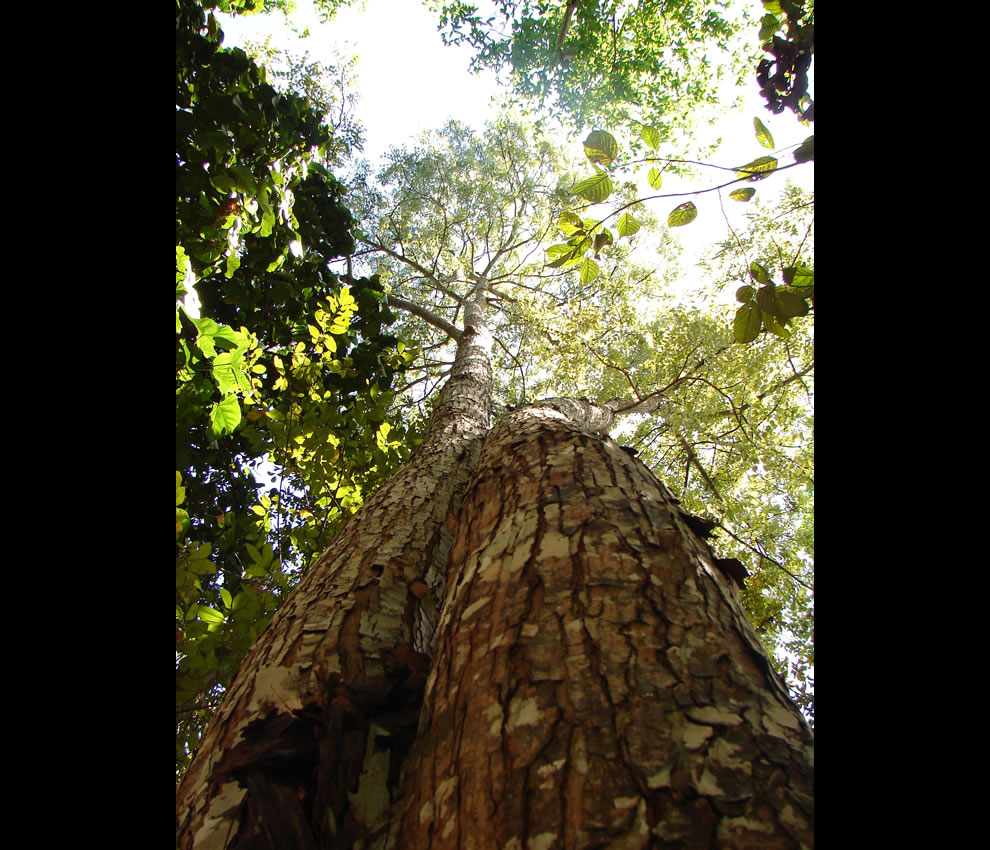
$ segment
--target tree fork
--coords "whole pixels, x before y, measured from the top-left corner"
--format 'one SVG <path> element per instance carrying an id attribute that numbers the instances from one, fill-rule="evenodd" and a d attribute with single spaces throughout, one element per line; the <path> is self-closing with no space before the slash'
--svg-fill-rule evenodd
<path id="1" fill-rule="evenodd" d="M 507 415 L 487 438 L 460 513 L 451 553 L 451 575 L 440 620 L 419 732 L 409 760 L 401 809 L 394 817 L 388 847 L 521 850 L 531 847 L 805 848 L 813 846 L 813 734 L 778 680 L 742 609 L 735 584 L 714 565 L 708 546 L 689 529 L 673 497 L 646 467 L 610 440 L 588 434 L 556 409 L 536 406 Z"/>

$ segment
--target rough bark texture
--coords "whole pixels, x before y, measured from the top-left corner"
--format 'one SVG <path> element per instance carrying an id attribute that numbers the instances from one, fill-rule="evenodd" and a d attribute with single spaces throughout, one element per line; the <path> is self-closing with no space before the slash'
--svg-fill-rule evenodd
<path id="1" fill-rule="evenodd" d="M 454 518 L 488 426 L 491 385 L 489 353 L 492 338 L 480 317 L 484 302 L 468 305 L 467 316 L 475 322 L 460 336 L 456 363 L 437 403 L 426 437 L 409 462 L 375 493 L 293 591 L 243 661 L 177 792 L 177 843 L 182 849 L 350 847 L 358 836 L 373 833 L 389 802 L 389 790 L 398 780 L 397 766 L 415 734 L 438 600 L 442 598 Z"/>
<path id="2" fill-rule="evenodd" d="M 490 433 L 461 510 L 451 554 L 451 576 L 440 620 L 418 736 L 407 765 L 405 792 L 391 829 L 389 847 L 548 850 L 552 848 L 795 848 L 812 846 L 813 735 L 775 675 L 742 610 L 734 582 L 714 566 L 708 546 L 691 531 L 671 494 L 646 468 L 608 439 L 602 440 L 568 423 L 557 410 L 536 408 L 510 414 Z"/>

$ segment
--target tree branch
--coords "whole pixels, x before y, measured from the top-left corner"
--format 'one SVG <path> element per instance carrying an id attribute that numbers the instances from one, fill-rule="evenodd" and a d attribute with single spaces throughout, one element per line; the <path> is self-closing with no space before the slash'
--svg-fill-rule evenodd
<path id="1" fill-rule="evenodd" d="M 389 294 L 387 298 L 389 306 L 393 305 L 413 314 L 446 333 L 456 341 L 460 340 L 462 332 L 452 324 L 420 305 Z"/>

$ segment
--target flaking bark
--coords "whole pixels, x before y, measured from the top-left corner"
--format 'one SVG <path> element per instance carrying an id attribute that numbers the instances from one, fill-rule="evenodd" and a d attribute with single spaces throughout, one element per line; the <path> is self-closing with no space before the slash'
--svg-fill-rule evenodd
<path id="1" fill-rule="evenodd" d="M 521 850 L 560 848 L 795 848 L 812 846 L 813 735 L 776 676 L 742 610 L 735 583 L 714 566 L 709 549 L 689 528 L 669 491 L 638 460 L 566 419 L 557 405 L 516 411 L 500 422 L 487 439 L 460 513 L 451 555 L 451 578 L 443 608 L 419 732 L 410 760 L 402 805 L 393 824 L 389 847 Z"/>

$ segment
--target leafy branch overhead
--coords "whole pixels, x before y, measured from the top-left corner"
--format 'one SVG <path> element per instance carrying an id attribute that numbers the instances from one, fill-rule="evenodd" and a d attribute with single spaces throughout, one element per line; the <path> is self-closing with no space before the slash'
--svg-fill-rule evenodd
<path id="1" fill-rule="evenodd" d="M 786 326 L 794 319 L 807 314 L 813 305 L 813 272 L 802 267 L 783 267 L 784 286 L 774 286 L 762 266 L 752 264 L 762 272 L 752 276 L 763 288 L 741 287 L 736 298 L 744 304 L 737 312 L 733 326 L 735 342 L 750 343 L 763 331 L 787 338 Z M 580 266 L 582 282 L 590 282 L 598 276 L 601 252 L 624 237 L 632 237 L 643 225 L 627 210 L 643 203 L 677 193 L 655 195 L 621 203 L 602 219 L 582 218 L 574 212 L 564 211 L 559 218 L 558 227 L 567 240 L 550 246 L 546 251 L 547 265 L 552 268 Z M 595 167 L 595 173 L 573 185 L 569 193 L 594 205 L 605 203 L 617 189 L 619 172 L 644 163 L 651 166 L 647 176 L 648 184 L 655 189 L 661 188 L 664 170 L 676 160 L 649 155 L 629 163 L 618 163 L 619 146 L 615 137 L 607 131 L 594 130 L 583 141 L 584 155 Z M 792 163 L 781 167 L 776 156 L 764 155 L 734 169 L 733 180 L 690 193 L 696 196 L 720 190 L 739 182 L 758 182 L 777 172 L 814 159 L 813 135 L 794 151 Z M 689 225 L 698 218 L 699 210 L 692 200 L 676 205 L 667 216 L 667 226 L 671 228 Z M 657 151 L 663 137 L 656 127 L 640 125 L 638 136 L 650 151 Z M 756 140 L 764 147 L 774 149 L 772 134 L 759 118 L 754 118 Z M 732 200 L 744 203 L 754 199 L 756 188 L 740 187 L 728 193 Z M 613 233 L 604 223 L 617 216 Z"/>

